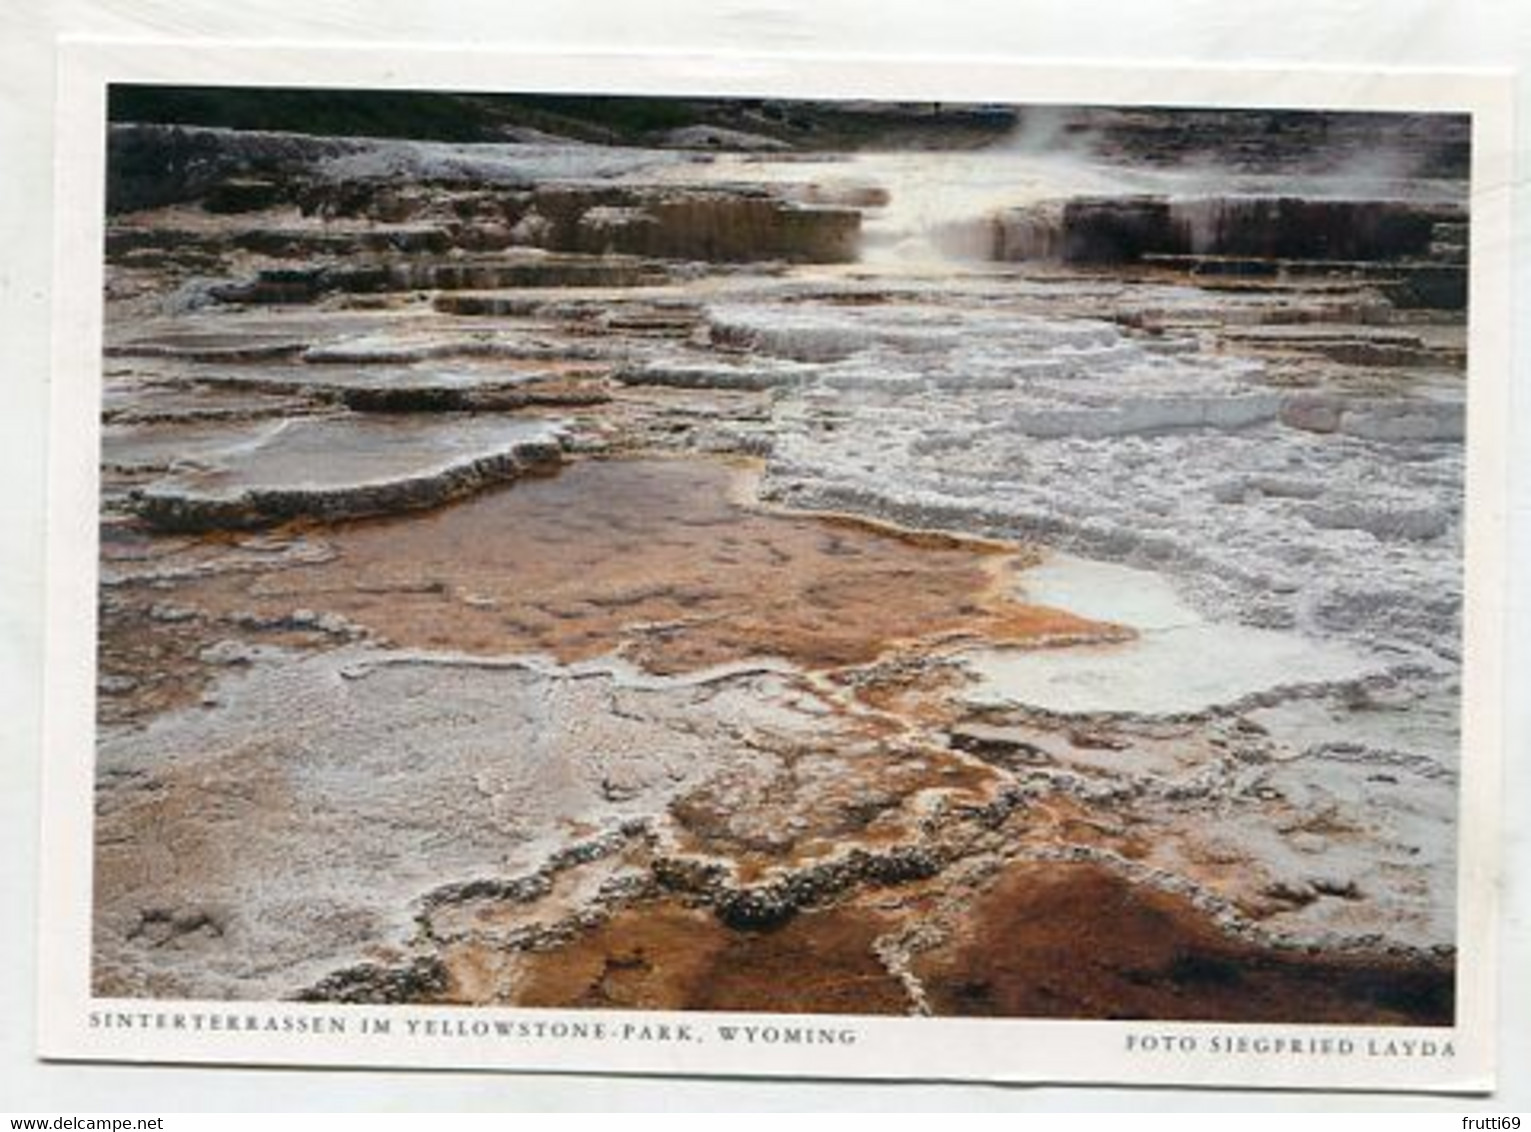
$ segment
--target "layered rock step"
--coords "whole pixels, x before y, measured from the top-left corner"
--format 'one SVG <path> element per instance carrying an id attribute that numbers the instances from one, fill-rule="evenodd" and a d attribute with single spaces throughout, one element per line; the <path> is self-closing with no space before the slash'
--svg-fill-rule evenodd
<path id="1" fill-rule="evenodd" d="M 1101 267 L 1144 263 L 1185 270 L 1195 275 L 1271 276 L 1345 274 L 1387 284 L 1391 296 L 1403 306 L 1463 308 L 1466 301 L 1465 208 L 1449 203 L 1383 200 L 1280 197 L 1188 197 L 1137 195 L 1117 197 L 1080 196 L 1003 209 L 989 216 L 948 223 L 937 232 L 937 243 L 953 253 L 999 262 L 1049 261 L 1078 266 Z"/>
<path id="2" fill-rule="evenodd" d="M 130 509 L 155 527 L 174 531 L 258 527 L 304 517 L 330 520 L 430 507 L 559 462 L 564 429 L 553 422 L 474 417 L 455 419 L 398 417 L 344 416 L 335 418 L 282 420 L 274 424 L 209 430 L 192 458 L 185 429 L 166 431 L 154 426 L 123 426 L 108 431 L 104 444 L 107 463 L 144 463 L 173 452 L 168 473 L 130 494 Z"/>

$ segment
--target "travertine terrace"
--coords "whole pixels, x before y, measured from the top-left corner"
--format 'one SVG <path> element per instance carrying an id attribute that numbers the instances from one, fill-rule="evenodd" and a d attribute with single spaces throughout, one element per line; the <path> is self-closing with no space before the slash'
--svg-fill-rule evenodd
<path id="1" fill-rule="evenodd" d="M 532 131 L 491 146 L 114 125 L 105 296 L 94 986 L 101 995 L 811 1012 L 1444 1024 L 1453 1014 L 1467 249 L 1464 123 L 1452 118 L 861 108 L 869 131 L 855 152 L 802 141 L 819 107 L 752 105 L 658 138 L 581 143 Z"/>

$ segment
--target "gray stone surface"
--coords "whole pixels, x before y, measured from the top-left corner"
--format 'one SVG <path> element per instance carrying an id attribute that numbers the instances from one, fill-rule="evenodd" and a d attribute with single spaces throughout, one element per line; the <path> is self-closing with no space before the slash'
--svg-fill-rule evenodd
<path id="1" fill-rule="evenodd" d="M 153 525 L 171 530 L 260 526 L 298 517 L 342 518 L 430 507 L 495 483 L 513 479 L 532 467 L 558 462 L 563 431 L 557 424 L 473 417 L 428 419 L 346 416 L 315 420 L 285 420 L 248 429 L 206 429 L 194 458 L 184 452 L 185 430 L 158 433 L 125 431 L 117 440 L 124 459 L 164 459 L 168 447 L 179 454 L 169 474 L 145 486 L 132 500 L 133 509 Z"/>
<path id="2" fill-rule="evenodd" d="M 527 875 L 569 845 L 662 811 L 669 799 L 705 781 L 742 773 L 763 759 L 748 740 L 757 731 L 822 736 L 826 723 L 784 678 L 764 672 L 657 681 L 598 667 L 575 670 L 524 660 L 500 662 L 349 650 L 308 658 L 258 659 L 221 680 L 209 706 L 165 716 L 142 731 L 108 737 L 100 748 L 95 981 L 121 994 L 166 997 L 287 997 L 341 966 L 394 953 L 409 943 L 426 894 L 457 884 Z"/>

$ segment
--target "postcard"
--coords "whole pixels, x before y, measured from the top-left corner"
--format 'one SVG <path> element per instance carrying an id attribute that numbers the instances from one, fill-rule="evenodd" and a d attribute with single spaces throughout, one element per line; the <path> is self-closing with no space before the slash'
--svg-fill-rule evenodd
<path id="1" fill-rule="evenodd" d="M 630 58 L 76 42 L 63 49 L 40 1054 L 63 1059 L 1481 1091 L 1491 1087 L 1507 351 L 1508 83 L 1493 76 Z"/>

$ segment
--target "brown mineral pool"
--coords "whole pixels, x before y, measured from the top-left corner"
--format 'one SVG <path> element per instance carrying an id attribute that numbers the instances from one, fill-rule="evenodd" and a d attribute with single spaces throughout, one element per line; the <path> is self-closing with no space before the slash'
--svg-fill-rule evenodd
<path id="1" fill-rule="evenodd" d="M 961 1015 L 1397 1025 L 1450 1025 L 1453 1016 L 1454 982 L 1451 961 L 1346 952 L 1316 954 L 1267 948 L 1229 935 L 1185 897 L 1134 882 L 1092 863 L 1021 863 L 1002 873 L 993 887 L 976 895 L 962 925 L 941 945 L 912 964 L 936 1014 Z"/>
<path id="2" fill-rule="evenodd" d="M 303 609 L 344 616 L 397 646 L 484 654 L 547 653 L 566 663 L 616 653 L 656 673 L 671 674 L 768 655 L 819 669 L 867 663 L 893 648 L 918 642 L 923 648 L 964 639 L 1023 645 L 1121 637 L 1121 629 L 1050 608 L 1026 605 L 1007 595 L 1022 552 L 1004 545 L 897 531 L 861 522 L 774 513 L 746 504 L 750 468 L 719 460 L 641 458 L 575 463 L 553 477 L 530 480 L 425 514 L 343 524 L 310 532 L 338 552 L 329 562 L 199 579 L 179 588 L 175 599 L 214 612 L 248 611 L 275 618 Z"/>

